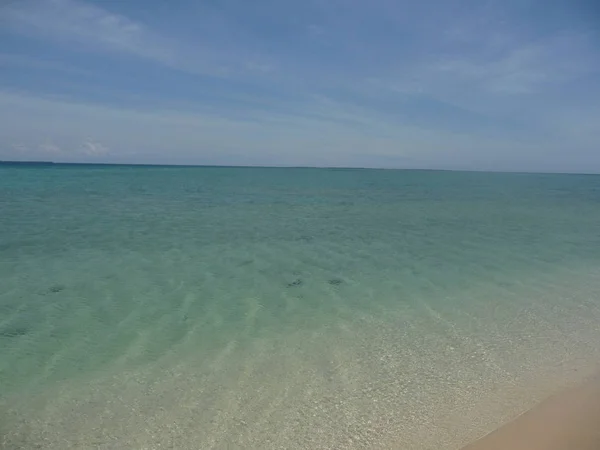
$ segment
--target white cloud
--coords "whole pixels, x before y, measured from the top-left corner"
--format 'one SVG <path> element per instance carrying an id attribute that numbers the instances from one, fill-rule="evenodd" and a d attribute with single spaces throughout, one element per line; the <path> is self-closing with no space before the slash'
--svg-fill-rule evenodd
<path id="1" fill-rule="evenodd" d="M 396 96 L 401 104 L 403 97 L 423 99 L 460 108 L 476 117 L 485 118 L 491 127 L 504 123 L 530 142 L 537 142 L 541 145 L 561 145 L 564 153 L 577 142 L 576 148 L 589 149 L 593 143 L 591 127 L 578 124 L 576 120 L 562 120 L 561 116 L 578 117 L 580 122 L 591 123 L 599 116 L 592 106 L 598 103 L 599 93 L 595 84 L 588 81 L 600 71 L 600 65 L 592 36 L 583 32 L 567 31 L 551 36 L 526 38 L 516 33 L 511 37 L 506 34 L 502 40 L 493 29 L 488 35 L 470 36 L 474 40 L 478 38 L 476 48 L 452 48 L 445 52 L 437 52 L 424 56 L 422 60 L 392 74 L 365 80 L 364 89 L 369 95 Z M 464 123 L 476 132 L 477 128 L 467 116 Z M 573 130 L 583 130 L 575 139 Z"/>
<path id="2" fill-rule="evenodd" d="M 88 157 L 102 157 L 110 155 L 110 151 L 108 147 L 96 140 L 90 139 L 85 140 L 78 146 L 71 145 L 68 140 L 59 145 L 55 142 L 61 139 L 60 136 L 56 138 L 48 138 L 40 142 L 33 138 L 28 145 L 22 142 L 15 143 L 10 146 L 13 156 L 27 158 L 36 156 L 63 159 L 71 157 L 83 156 Z"/>
<path id="3" fill-rule="evenodd" d="M 56 159 L 74 161 L 153 162 L 166 163 L 291 165 L 357 165 L 443 168 L 547 170 L 600 170 L 600 160 L 592 164 L 583 144 L 568 155 L 564 152 L 565 142 L 549 135 L 526 143 L 499 133 L 489 136 L 454 132 L 407 125 L 362 109 L 326 98 L 318 98 L 304 110 L 292 113 L 255 112 L 249 121 L 207 113 L 185 113 L 163 110 L 139 111 L 95 105 L 87 105 L 52 99 L 0 92 L 0 134 L 15 142 L 22 141 L 34 149 L 39 135 L 47 136 L 47 145 L 36 154 L 30 154 L 28 158 L 43 158 L 48 150 L 64 149 Z M 23 138 L 23 130 L 29 130 L 30 141 Z M 59 119 L 48 124 L 49 115 Z M 119 152 L 109 152 L 108 148 L 118 148 Z"/>
<path id="4" fill-rule="evenodd" d="M 579 36 L 564 35 L 541 41 L 520 43 L 491 58 L 488 54 L 477 54 L 469 58 L 451 56 L 431 69 L 436 69 L 445 77 L 450 77 L 460 83 L 469 83 L 471 87 L 479 87 L 490 92 L 511 94 L 534 93 L 556 84 L 568 81 L 593 69 L 586 54 L 581 54 L 582 43 L 585 45 L 585 37 Z"/>
<path id="5" fill-rule="evenodd" d="M 220 36 L 210 36 L 211 41 L 198 43 L 199 38 L 178 40 L 165 35 L 141 22 L 98 6 L 84 0 L 21 0 L 0 9 L 0 24 L 6 25 L 6 29 L 22 35 L 37 37 L 89 49 L 125 53 L 153 61 L 171 68 L 197 74 L 209 75 L 221 78 L 230 78 L 243 75 L 254 75 L 263 76 L 274 69 L 273 63 L 262 55 L 254 52 L 242 42 L 237 42 L 233 45 L 222 43 L 232 30 L 227 28 L 220 31 Z M 205 19 L 201 15 L 198 19 L 198 27 L 202 28 Z M 5 58 L 9 64 L 20 63 L 14 58 Z"/>
<path id="6" fill-rule="evenodd" d="M 377 0 L 372 3 L 310 0 L 304 3 L 262 1 L 214 6 L 207 2 L 186 2 L 186 9 L 151 26 L 115 12 L 126 3 L 77 0 L 18 0 L 0 9 L 0 27 L 47 41 L 40 60 L 24 55 L 0 54 L 0 66 L 53 71 L 44 83 L 29 84 L 26 88 L 43 92 L 40 96 L 0 93 L 0 132 L 14 142 L 24 142 L 33 152 L 48 135 L 66 156 L 119 158 L 126 152 L 160 155 L 167 161 L 175 152 L 199 163 L 211 151 L 237 155 L 239 162 L 330 161 L 356 153 L 410 158 L 432 164 L 453 158 L 458 161 L 483 161 L 492 158 L 518 162 L 525 151 L 541 156 L 545 148 L 566 151 L 574 141 L 583 150 L 597 143 L 596 113 L 580 120 L 582 103 L 593 102 L 594 89 L 567 103 L 576 79 L 599 68 L 594 39 L 568 28 L 551 37 L 534 22 L 524 23 L 504 2 L 492 0 L 467 15 L 462 7 L 449 7 L 442 1 L 407 8 L 408 2 Z M 132 71 L 147 69 L 132 57 L 126 67 L 111 67 L 110 55 L 104 54 L 93 77 L 76 76 L 80 59 L 65 51 L 78 47 L 134 55 L 171 68 L 222 78 L 217 83 L 160 70 L 139 86 L 131 87 Z M 100 99 L 107 106 L 85 103 L 90 99 Z M 112 74 L 102 83 L 103 70 Z M 55 63 L 49 58 L 58 55 L 62 62 Z"/>
<path id="7" fill-rule="evenodd" d="M 106 49 L 127 52 L 143 57 L 169 62 L 169 53 L 165 45 L 142 24 L 121 15 L 112 13 L 92 4 L 77 0 L 23 0 L 9 5 L 0 11 L 0 16 L 10 28 L 22 34 L 43 36 Z"/>
<path id="8" fill-rule="evenodd" d="M 109 149 L 104 145 L 96 141 L 92 140 L 88 140 L 83 143 L 81 149 L 82 153 L 87 156 L 105 156 L 109 154 Z"/>

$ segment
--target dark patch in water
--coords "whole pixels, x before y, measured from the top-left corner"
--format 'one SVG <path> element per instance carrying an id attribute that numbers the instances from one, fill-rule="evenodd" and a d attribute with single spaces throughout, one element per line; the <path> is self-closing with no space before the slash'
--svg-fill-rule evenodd
<path id="1" fill-rule="evenodd" d="M 312 242 L 314 237 L 306 235 L 303 235 L 297 238 L 298 241 L 307 242 Z"/>
<path id="2" fill-rule="evenodd" d="M 249 265 L 253 263 L 253 260 L 248 259 L 250 260 L 245 260 L 239 263 L 238 266 L 245 266 Z"/>
<path id="3" fill-rule="evenodd" d="M 48 293 L 58 293 L 66 289 L 66 286 L 61 284 L 57 284 L 52 286 L 48 289 Z"/>
<path id="4" fill-rule="evenodd" d="M 303 284 L 303 280 L 299 278 L 297 278 L 297 279 L 289 283 L 287 283 L 287 287 L 289 288 L 294 287 L 298 287 L 302 285 Z"/>
<path id="5" fill-rule="evenodd" d="M 29 330 L 26 327 L 22 326 L 18 326 L 14 327 L 11 327 L 0 330 L 0 336 L 10 338 L 22 336 L 27 334 Z"/>
<path id="6" fill-rule="evenodd" d="M 333 278 L 328 280 L 328 284 L 332 285 L 337 286 L 341 285 L 343 282 L 343 280 L 338 278 Z"/>

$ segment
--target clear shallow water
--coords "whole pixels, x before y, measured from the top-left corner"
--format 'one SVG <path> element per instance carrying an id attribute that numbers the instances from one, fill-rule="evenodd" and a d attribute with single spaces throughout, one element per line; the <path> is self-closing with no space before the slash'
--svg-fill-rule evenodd
<path id="1" fill-rule="evenodd" d="M 33 447 L 41 442 L 48 448 L 158 448 L 158 444 L 186 448 L 329 448 L 393 447 L 396 442 L 434 448 L 446 439 L 447 416 L 466 418 L 476 398 L 494 399 L 501 386 L 525 390 L 527 378 L 546 377 L 549 388 L 596 363 L 600 333 L 600 176 L 356 170 L 50 166 L 46 167 L 0 167 L 0 402 L 8 413 L 0 422 L 6 448 Z M 479 425 L 489 427 L 519 406 L 511 401 Z M 482 428 L 453 423 L 474 433 Z"/>

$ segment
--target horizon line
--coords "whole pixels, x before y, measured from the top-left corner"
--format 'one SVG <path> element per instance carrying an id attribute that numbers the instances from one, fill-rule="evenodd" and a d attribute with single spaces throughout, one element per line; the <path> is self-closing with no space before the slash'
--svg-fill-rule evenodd
<path id="1" fill-rule="evenodd" d="M 274 165 L 270 166 L 262 165 L 226 165 L 204 164 L 168 163 L 128 163 L 94 162 L 75 162 L 53 161 L 9 160 L 0 160 L 0 166 L 101 166 L 128 167 L 182 168 L 215 168 L 260 169 L 306 169 L 329 170 L 368 170 L 413 171 L 450 172 L 495 173 L 518 174 L 536 174 L 559 175 L 600 175 L 600 172 L 564 172 L 542 171 L 506 170 L 474 169 L 446 168 L 411 168 L 391 167 L 387 168 L 381 167 L 349 166 L 282 166 Z"/>

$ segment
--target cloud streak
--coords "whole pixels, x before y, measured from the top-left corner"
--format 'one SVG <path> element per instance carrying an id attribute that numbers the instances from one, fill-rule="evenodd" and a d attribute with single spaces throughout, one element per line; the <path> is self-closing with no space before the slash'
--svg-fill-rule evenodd
<path id="1" fill-rule="evenodd" d="M 109 148 L 99 142 L 92 140 L 86 140 L 82 145 L 81 149 L 83 154 L 90 156 L 96 157 L 101 156 L 107 156 L 110 152 Z"/>
<path id="2" fill-rule="evenodd" d="M 560 144 L 549 138 L 530 143 L 498 136 L 494 138 L 454 132 L 433 132 L 429 129 L 366 117 L 364 111 L 335 103 L 315 103 L 314 108 L 318 113 L 313 117 L 291 114 L 256 113 L 252 121 L 207 114 L 183 113 L 165 110 L 148 112 L 85 105 L 51 99 L 42 99 L 20 94 L 0 93 L 0 104 L 12 104 L 11 113 L 3 115 L 0 108 L 0 120 L 12 131 L 5 135 L 14 143 L 40 150 L 29 152 L 31 159 L 48 157 L 51 147 L 61 149 L 54 155 L 57 160 L 85 161 L 89 156 L 99 161 L 211 164 L 288 165 L 318 165 L 339 166 L 368 165 L 378 167 L 397 167 L 512 170 L 535 168 L 531 161 L 539 160 L 536 169 L 576 171 L 586 167 L 586 152 L 572 151 L 568 156 L 560 152 Z M 29 120 L 27 127 L 35 127 L 45 138 L 40 143 L 34 135 L 23 142 L 22 130 L 25 117 Z M 49 123 L 43 118 L 52 113 L 57 120 Z M 98 139 L 87 138 L 92 132 Z"/>
<path id="3" fill-rule="evenodd" d="M 486 55 L 478 55 L 472 59 L 451 58 L 440 63 L 436 69 L 444 76 L 453 78 L 477 86 L 492 93 L 523 94 L 538 92 L 548 87 L 573 80 L 582 75 L 593 72 L 598 69 L 590 61 L 591 52 L 581 53 L 581 48 L 588 46 L 584 36 L 564 35 L 536 42 L 520 43 L 507 49 L 495 58 L 491 58 Z"/>
<path id="4" fill-rule="evenodd" d="M 63 157 L 106 159 L 128 157 L 144 160 L 277 164 L 410 165 L 417 166 L 531 168 L 532 161 L 539 161 L 540 169 L 564 165 L 585 167 L 585 158 L 600 166 L 593 151 L 600 121 L 600 57 L 595 29 L 561 0 L 551 8 L 540 0 L 528 2 L 490 0 L 478 3 L 431 0 L 423 2 L 376 0 L 368 4 L 357 0 L 289 2 L 258 0 L 251 4 L 237 0 L 216 3 L 182 0 L 175 8 L 153 0 L 107 3 L 89 0 L 22 0 L 0 8 L 0 119 L 0 136 L 8 136 L 3 152 L 18 153 L 13 146 L 22 143 L 37 151 L 47 139 L 63 150 Z"/>
<path id="5" fill-rule="evenodd" d="M 145 26 L 122 15 L 112 13 L 93 4 L 75 0 L 26 0 L 10 4 L 2 10 L 2 17 L 11 28 L 20 33 L 54 39 L 85 46 L 91 46 L 100 49 L 130 53 L 141 57 L 154 59 L 163 62 L 169 63 L 168 51 L 158 38 L 151 33 Z"/>

